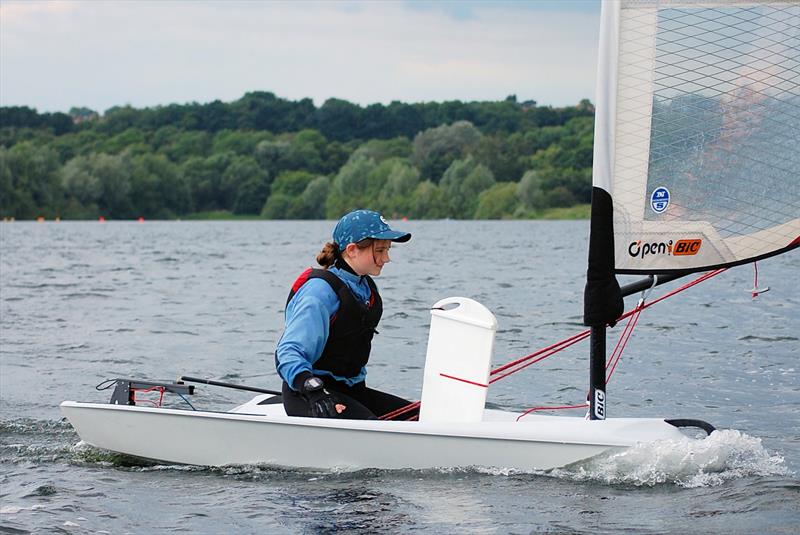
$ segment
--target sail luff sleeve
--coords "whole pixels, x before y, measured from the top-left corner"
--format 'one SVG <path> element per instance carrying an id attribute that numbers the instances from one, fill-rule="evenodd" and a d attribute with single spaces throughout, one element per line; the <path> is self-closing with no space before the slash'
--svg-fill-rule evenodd
<path id="1" fill-rule="evenodd" d="M 600 40 L 598 51 L 598 68 L 595 99 L 596 107 L 593 155 L 593 182 L 587 278 L 584 295 L 584 325 L 613 324 L 622 313 L 624 306 L 619 285 L 614 274 L 614 247 L 612 181 L 614 173 L 615 129 L 616 113 L 618 39 L 620 8 L 618 0 L 602 4 Z"/>

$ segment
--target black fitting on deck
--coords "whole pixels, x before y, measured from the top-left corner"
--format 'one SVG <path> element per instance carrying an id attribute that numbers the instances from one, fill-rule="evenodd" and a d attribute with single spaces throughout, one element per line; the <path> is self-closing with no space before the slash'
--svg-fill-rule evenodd
<path id="1" fill-rule="evenodd" d="M 717 429 L 714 426 L 704 421 L 696 419 L 665 419 L 665 422 L 679 428 L 690 427 L 698 428 L 704 431 L 709 435 Z"/>
<path id="2" fill-rule="evenodd" d="M 126 405 L 135 405 L 134 392 L 137 390 L 144 390 L 154 388 L 163 389 L 164 391 L 182 395 L 193 395 L 195 389 L 194 385 L 187 385 L 180 383 L 175 383 L 146 381 L 124 378 L 118 378 L 113 380 L 116 384 L 109 404 Z"/>

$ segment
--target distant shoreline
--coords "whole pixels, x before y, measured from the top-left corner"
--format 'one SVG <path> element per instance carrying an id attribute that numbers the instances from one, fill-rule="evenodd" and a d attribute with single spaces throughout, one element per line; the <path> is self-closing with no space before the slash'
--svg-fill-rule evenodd
<path id="1" fill-rule="evenodd" d="M 2 223 L 23 222 L 135 222 L 160 221 L 294 221 L 290 219 L 270 219 L 255 215 L 236 214 L 226 211 L 212 211 L 210 212 L 201 212 L 190 214 L 180 218 L 160 219 L 156 218 L 150 219 L 117 219 L 107 218 L 99 219 L 41 218 L 25 219 L 3 218 Z M 455 221 L 513 221 L 536 220 L 584 220 L 590 218 L 590 204 L 581 204 L 564 208 L 549 208 L 521 217 L 497 219 L 461 219 Z M 447 219 L 412 219 L 407 220 L 420 221 L 434 221 Z M 388 219 L 405 219 L 401 217 L 391 217 Z"/>

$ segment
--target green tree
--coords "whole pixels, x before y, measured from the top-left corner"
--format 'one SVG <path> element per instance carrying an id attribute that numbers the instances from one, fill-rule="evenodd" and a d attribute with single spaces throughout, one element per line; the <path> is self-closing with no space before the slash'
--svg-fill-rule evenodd
<path id="1" fill-rule="evenodd" d="M 164 155 L 149 153 L 131 157 L 131 188 L 130 197 L 133 205 L 132 210 L 133 214 L 139 217 L 168 219 L 178 215 L 187 214 L 191 209 L 191 197 L 189 188 L 177 165 L 169 160 Z"/>
<path id="2" fill-rule="evenodd" d="M 301 170 L 305 170 L 314 173 L 324 172 L 325 167 L 324 154 L 327 142 L 324 136 L 315 130 L 304 130 L 294 135 L 290 142 L 288 148 L 283 156 L 281 163 L 284 169 Z"/>
<path id="3" fill-rule="evenodd" d="M 517 184 L 512 182 L 502 182 L 494 185 L 479 194 L 478 199 L 478 205 L 475 214 L 475 219 L 501 219 L 510 218 L 515 212 L 520 204 L 517 195 Z"/>
<path id="4" fill-rule="evenodd" d="M 288 154 L 291 148 L 291 143 L 283 138 L 270 141 L 262 141 L 258 143 L 254 151 L 254 156 L 259 165 L 272 176 L 276 176 L 288 168 L 287 163 Z"/>
<path id="5" fill-rule="evenodd" d="M 271 193 L 262 210 L 262 215 L 269 219 L 296 219 L 305 217 L 305 211 L 302 196 L 316 177 L 312 174 L 305 171 L 287 171 L 278 176 L 272 184 Z"/>
<path id="6" fill-rule="evenodd" d="M 78 155 L 86 155 L 100 150 L 99 147 L 103 141 L 104 137 L 101 133 L 91 130 L 86 129 L 56 137 L 49 142 L 49 146 L 53 148 L 58 154 L 61 165 Z"/>
<path id="7" fill-rule="evenodd" d="M 499 134 L 484 136 L 475 149 L 473 154 L 476 159 L 488 167 L 499 182 L 516 182 L 520 180 L 526 168 L 526 158 L 522 157 L 525 153 L 520 146 L 520 136 L 517 134 L 510 136 Z"/>
<path id="8" fill-rule="evenodd" d="M 376 167 L 375 161 L 370 158 L 354 156 L 343 166 L 333 179 L 330 192 L 326 202 L 326 216 L 330 219 L 338 219 L 342 215 L 352 210 L 368 206 L 367 192 L 370 181 L 370 174 Z"/>
<path id="9" fill-rule="evenodd" d="M 424 181 L 419 183 L 412 194 L 410 201 L 409 216 L 416 219 L 439 219 L 448 217 L 449 209 L 448 203 L 445 194 L 439 186 L 430 181 Z"/>
<path id="10" fill-rule="evenodd" d="M 81 207 L 89 209 L 92 216 L 99 212 L 97 206 L 103 192 L 99 177 L 93 171 L 92 156 L 77 156 L 66 163 L 60 170 L 62 184 L 68 199 L 75 202 L 68 202 L 72 207 L 71 212 L 80 211 Z"/>
<path id="11" fill-rule="evenodd" d="M 200 157 L 205 158 L 211 154 L 212 136 L 206 132 L 200 131 L 184 131 L 178 130 L 173 133 L 171 137 L 165 137 L 170 134 L 171 130 L 162 132 L 160 128 L 157 132 L 158 142 L 157 151 L 165 155 L 172 161 L 176 163 L 182 164 L 192 157 Z"/>
<path id="12" fill-rule="evenodd" d="M 374 139 L 368 141 L 360 145 L 353 153 L 353 157 L 365 157 L 370 158 L 377 162 L 381 162 L 389 158 L 407 158 L 411 156 L 412 150 L 412 145 L 408 138 L 404 137 L 397 137 L 388 140 Z"/>
<path id="13" fill-rule="evenodd" d="M 189 185 L 191 191 L 195 209 L 201 211 L 225 210 L 230 208 L 230 199 L 227 190 L 223 192 L 223 178 L 228 167 L 237 157 L 232 151 L 219 154 L 215 154 L 207 158 L 191 157 L 182 164 L 182 174 Z"/>
<path id="14" fill-rule="evenodd" d="M 445 172 L 440 183 L 441 188 L 444 193 L 448 203 L 449 217 L 460 219 L 469 219 L 474 218 L 478 202 L 479 193 L 491 187 L 495 182 L 493 175 L 488 168 L 471 157 L 466 159 L 454 161 Z"/>
<path id="15" fill-rule="evenodd" d="M 244 156 L 253 156 L 256 146 L 263 141 L 269 141 L 275 137 L 270 133 L 262 131 L 258 132 L 235 130 L 221 130 L 214 135 L 211 149 L 212 153 L 231 152 Z"/>
<path id="16" fill-rule="evenodd" d="M 271 193 L 263 208 L 261 215 L 267 219 L 274 219 L 278 220 L 287 219 L 292 206 L 293 198 L 288 195 L 281 193 Z"/>
<path id="17" fill-rule="evenodd" d="M 102 214 L 115 219 L 129 219 L 135 216 L 130 194 L 132 187 L 131 175 L 132 167 L 130 154 L 126 152 L 118 155 L 95 154 L 90 157 L 91 171 L 98 178 L 101 188 L 101 195 L 98 201 L 98 206 Z"/>
<path id="18" fill-rule="evenodd" d="M 276 178 L 272 185 L 272 193 L 282 193 L 291 197 L 295 197 L 301 194 L 315 177 L 313 174 L 305 171 L 290 171 L 283 173 Z"/>
<path id="19" fill-rule="evenodd" d="M 301 195 L 298 202 L 293 206 L 290 212 L 291 218 L 302 219 L 325 219 L 325 204 L 330 188 L 330 178 L 323 176 L 318 176 L 308 184 L 306 188 Z"/>
<path id="20" fill-rule="evenodd" d="M 48 146 L 37 146 L 30 142 L 21 142 L 0 153 L 0 163 L 2 186 L 0 186 L 0 211 L 4 217 L 14 217 L 20 219 L 27 219 L 39 216 L 53 216 L 58 215 L 63 196 L 58 175 L 59 161 L 57 152 Z"/>
<path id="21" fill-rule="evenodd" d="M 467 121 L 459 121 L 449 125 L 444 125 L 426 130 L 416 135 L 413 144 L 412 162 L 420 170 L 422 178 L 438 182 L 442 177 L 444 172 L 455 160 L 464 158 L 473 151 L 481 140 L 482 134 L 473 124 Z"/>
<path id="22" fill-rule="evenodd" d="M 144 132 L 137 128 L 129 128 L 121 132 L 108 138 L 101 142 L 95 149 L 98 152 L 103 152 L 109 154 L 119 154 L 125 150 L 129 150 L 133 145 L 145 145 L 147 140 Z"/>
<path id="23" fill-rule="evenodd" d="M 128 152 L 117 155 L 101 153 L 77 157 L 69 161 L 64 167 L 61 173 L 61 181 L 68 196 L 93 213 L 116 219 L 124 219 L 134 217 L 135 213 L 131 199 L 132 183 L 132 157 Z M 77 205 L 72 203 L 73 208 Z"/>
<path id="24" fill-rule="evenodd" d="M 547 206 L 547 200 L 545 194 L 545 189 L 541 174 L 538 171 L 530 170 L 525 173 L 517 186 L 517 194 L 522 207 L 529 210 L 541 210 Z"/>
<path id="25" fill-rule="evenodd" d="M 233 206 L 233 212 L 236 214 L 256 214 L 260 213 L 266 200 L 269 195 L 269 184 L 264 180 L 256 178 L 249 178 L 239 186 Z"/>
<path id="26" fill-rule="evenodd" d="M 406 160 L 394 158 L 386 161 L 390 162 L 387 176 L 377 197 L 376 207 L 383 213 L 389 214 L 393 217 L 410 214 L 412 207 L 412 196 L 420 181 L 420 172 Z"/>
<path id="27" fill-rule="evenodd" d="M 316 113 L 315 121 L 318 128 L 326 138 L 340 141 L 362 137 L 362 116 L 363 112 L 360 107 L 349 102 L 341 99 L 332 98 L 325 101 Z"/>
<path id="28" fill-rule="evenodd" d="M 219 187 L 218 206 L 226 210 L 231 210 L 237 213 L 258 213 L 266 199 L 269 191 L 269 174 L 262 169 L 252 157 L 246 156 L 233 156 L 223 172 Z M 248 199 L 246 195 L 256 195 L 254 199 Z"/>

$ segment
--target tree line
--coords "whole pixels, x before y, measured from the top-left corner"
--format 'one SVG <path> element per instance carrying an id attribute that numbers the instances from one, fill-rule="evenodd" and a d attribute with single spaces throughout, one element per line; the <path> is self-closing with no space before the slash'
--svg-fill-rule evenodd
<path id="1" fill-rule="evenodd" d="M 309 99 L 290 101 L 259 91 L 230 103 L 188 104 L 149 108 L 114 107 L 101 114 L 86 108 L 74 108 L 68 113 L 40 113 L 28 107 L 0 107 L 0 217 L 30 219 L 38 217 L 72 219 L 174 218 L 213 211 L 278 219 L 333 219 L 353 208 L 370 207 L 393 217 L 478 219 L 535 217 L 547 209 L 590 202 L 594 107 L 587 101 L 565 108 L 540 107 L 533 101 L 518 102 L 514 95 L 498 102 L 390 103 L 363 107 L 334 98 L 317 108 Z"/>

